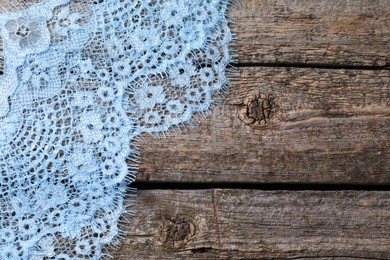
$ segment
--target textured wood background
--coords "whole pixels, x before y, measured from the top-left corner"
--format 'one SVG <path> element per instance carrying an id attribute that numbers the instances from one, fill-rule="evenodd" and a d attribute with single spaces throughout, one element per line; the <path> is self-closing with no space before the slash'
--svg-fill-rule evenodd
<path id="1" fill-rule="evenodd" d="M 390 0 L 357 0 L 351 1 L 329 0 L 240 0 L 240 6 L 231 6 L 230 15 L 235 21 L 231 26 L 237 38 L 238 67 L 228 97 L 200 126 L 173 137 L 159 140 L 148 139 L 149 143 L 140 143 L 141 163 L 136 185 L 139 189 L 134 208 L 136 215 L 128 219 L 133 223 L 124 228 L 127 234 L 118 250 L 111 250 L 114 259 L 297 259 L 301 258 L 316 259 L 390 259 L 390 34 Z"/>
<path id="2" fill-rule="evenodd" d="M 130 219 L 133 223 L 126 229 L 127 235 L 118 251 L 113 252 L 114 259 L 244 259 L 280 258 L 353 259 L 390 259 L 390 54 L 390 0 L 372 0 L 343 1 L 335 0 L 241 0 L 241 6 L 231 8 L 230 15 L 237 21 L 231 26 L 237 36 L 238 68 L 228 97 L 200 126 L 177 136 L 140 144 L 141 162 L 138 178 L 138 192 L 135 217 Z"/>

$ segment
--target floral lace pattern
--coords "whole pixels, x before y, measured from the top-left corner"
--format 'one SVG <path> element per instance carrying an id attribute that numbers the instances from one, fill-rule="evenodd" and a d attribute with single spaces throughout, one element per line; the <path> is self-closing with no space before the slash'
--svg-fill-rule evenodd
<path id="1" fill-rule="evenodd" d="M 10 112 L 9 103 L 9 99 L 17 87 L 18 81 L 16 70 L 19 66 L 23 64 L 27 55 L 41 52 L 46 50 L 50 44 L 50 34 L 48 29 L 47 22 L 55 5 L 52 1 L 43 1 L 43 2 L 32 7 L 21 13 L 8 13 L 0 15 L 0 36 L 3 40 L 4 49 L 6 52 L 4 62 L 4 72 L 0 81 L 0 88 L 2 92 L 0 96 L 0 117 L 4 117 Z M 58 0 L 56 4 L 62 4 L 65 0 Z"/>
<path id="2" fill-rule="evenodd" d="M 143 134 L 167 134 L 172 127 L 180 127 L 191 122 L 193 116 L 202 116 L 213 107 L 228 84 L 224 69 L 230 61 L 228 47 L 232 37 L 226 20 L 227 0 L 101 0 L 97 1 L 75 0 L 44 0 L 20 12 L 0 14 L 0 36 L 3 43 L 4 71 L 0 78 L 0 167 L 2 171 L 0 186 L 0 260 L 17 259 L 99 259 L 109 256 L 104 246 L 115 243 L 122 234 L 118 226 L 120 217 L 128 212 L 124 199 L 125 192 L 135 177 L 138 153 L 133 142 Z"/>
<path id="3" fill-rule="evenodd" d="M 31 48 L 36 48 L 38 42 L 41 37 L 42 39 L 42 34 L 43 28 L 39 28 L 39 21 L 34 20 L 30 20 L 24 17 L 19 17 L 17 20 L 9 19 L 5 25 L 5 27 L 9 32 L 9 39 L 13 41 L 17 41 L 21 49 L 30 47 Z"/>

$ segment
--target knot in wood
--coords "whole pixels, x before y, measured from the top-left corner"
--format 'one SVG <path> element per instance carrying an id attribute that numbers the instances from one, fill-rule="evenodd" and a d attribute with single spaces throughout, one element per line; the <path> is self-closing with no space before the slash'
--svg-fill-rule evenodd
<path id="1" fill-rule="evenodd" d="M 173 219 L 165 219 L 164 221 L 162 233 L 163 237 L 163 242 L 173 247 L 180 247 L 184 245 L 190 238 L 194 236 L 195 232 L 195 226 L 191 220 L 186 216 L 181 215 Z"/>
<path id="2" fill-rule="evenodd" d="M 244 108 L 239 111 L 239 117 L 245 124 L 250 125 L 267 125 L 275 115 L 276 106 L 275 99 L 272 95 L 268 94 L 254 94 L 245 99 L 244 104 Z"/>
<path id="3" fill-rule="evenodd" d="M 181 222 L 176 222 L 171 225 L 169 231 L 168 229 L 169 237 L 174 241 L 178 241 L 185 240 L 185 239 L 190 233 L 190 225 L 188 222 L 184 221 L 179 221 Z"/>

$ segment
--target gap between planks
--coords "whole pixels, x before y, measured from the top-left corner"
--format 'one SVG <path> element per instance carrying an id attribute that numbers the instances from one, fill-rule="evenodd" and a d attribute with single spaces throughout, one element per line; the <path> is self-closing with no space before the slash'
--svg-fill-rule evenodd
<path id="1" fill-rule="evenodd" d="M 340 70 L 340 69 L 349 70 L 390 70 L 390 66 L 369 66 L 349 65 L 327 64 L 318 64 L 296 63 L 263 63 L 259 62 L 247 63 L 234 63 L 234 62 L 229 65 L 233 67 L 234 68 L 245 68 L 258 67 L 262 67 L 266 68 L 266 67 L 289 68 L 298 68 L 319 69 Z"/>

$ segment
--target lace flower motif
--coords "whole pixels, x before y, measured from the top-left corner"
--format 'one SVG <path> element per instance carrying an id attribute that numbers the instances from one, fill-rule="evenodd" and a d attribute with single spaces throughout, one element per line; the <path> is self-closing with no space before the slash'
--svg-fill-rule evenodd
<path id="1" fill-rule="evenodd" d="M 92 250 L 91 242 L 90 244 L 89 241 L 82 240 L 78 240 L 80 241 L 77 241 L 75 246 L 75 250 L 78 255 L 81 255 L 87 257 L 91 254 Z"/>
<path id="2" fill-rule="evenodd" d="M 37 242 L 37 248 L 36 252 L 33 253 L 30 258 L 32 260 L 40 260 L 44 258 L 44 256 L 47 257 L 51 257 L 55 256 L 55 249 L 54 242 L 53 242 L 55 238 L 51 235 L 47 235 L 43 237 Z"/>
<path id="3" fill-rule="evenodd" d="M 83 114 L 80 119 L 81 119 L 81 125 L 80 123 L 81 132 L 86 143 L 96 143 L 103 139 L 103 135 L 101 131 L 103 127 L 103 123 L 101 119 L 99 114 L 92 112 L 88 112 L 90 113 Z"/>
<path id="4" fill-rule="evenodd" d="M 15 20 L 11 19 L 5 24 L 5 28 L 9 31 L 9 38 L 13 41 L 18 42 L 19 47 L 22 49 L 30 48 L 33 49 L 38 48 L 39 44 L 39 40 L 43 37 L 42 29 L 38 20 L 31 20 L 25 17 L 21 17 Z"/>
<path id="5" fill-rule="evenodd" d="M 12 227 L 8 227 L 1 230 L 3 231 L 0 235 L 0 240 L 1 242 L 6 244 L 7 243 L 12 243 L 14 241 L 15 237 L 14 231 Z"/>
<path id="6" fill-rule="evenodd" d="M 191 65 L 185 64 L 177 64 L 176 66 L 172 67 L 170 73 L 170 77 L 172 80 L 172 84 L 179 87 L 183 87 L 183 88 L 191 85 L 191 77 L 194 75 L 195 71 L 195 67 Z"/>
<path id="7" fill-rule="evenodd" d="M 46 190 L 40 189 L 42 190 L 37 190 L 36 195 L 35 193 L 36 205 L 39 207 L 44 210 L 52 208 L 55 208 L 57 204 L 58 205 L 65 204 L 68 200 L 68 199 L 65 187 L 60 186 L 52 184 L 47 184 L 47 186 Z"/>
<path id="8" fill-rule="evenodd" d="M 152 108 L 158 103 L 163 103 L 165 100 L 164 86 L 146 86 L 136 90 L 135 97 L 137 104 L 141 110 L 142 109 Z"/>
<path id="9" fill-rule="evenodd" d="M 179 114 L 183 113 L 185 108 L 184 105 L 177 100 L 169 100 L 171 101 L 167 102 L 167 111 L 172 114 Z"/>
<path id="10" fill-rule="evenodd" d="M 170 1 L 166 1 L 162 6 L 160 16 L 161 14 L 161 19 L 163 19 L 167 25 L 175 25 L 178 23 L 182 22 L 184 18 L 190 14 L 188 7 L 184 2 Z"/>
<path id="11" fill-rule="evenodd" d="M 89 153 L 80 151 L 75 153 L 72 157 L 72 159 L 69 164 L 68 170 L 70 175 L 73 176 L 73 180 L 76 181 L 88 181 L 90 178 L 90 173 L 95 171 L 96 170 L 97 170 L 95 165 L 96 165 L 95 159 L 93 155 Z"/>
<path id="12" fill-rule="evenodd" d="M 45 81 L 46 83 L 50 82 L 50 77 L 48 72 L 47 71 L 51 69 L 47 68 L 43 68 L 42 64 L 36 63 L 34 63 L 29 66 L 23 69 L 21 77 L 23 83 L 27 82 L 30 80 L 35 87 L 39 88 L 40 86 L 41 81 Z"/>
<path id="13" fill-rule="evenodd" d="M 70 67 L 68 71 L 68 79 L 72 82 L 77 82 L 80 78 L 85 79 L 91 79 L 91 75 L 95 68 L 94 67 L 90 58 L 86 60 L 79 60 L 78 63 L 75 64 Z"/>
<path id="14" fill-rule="evenodd" d="M 82 91 L 75 93 L 74 98 L 74 99 L 71 104 L 76 107 L 82 108 L 90 106 L 93 106 L 94 102 L 94 100 L 92 94 L 86 91 Z"/>
<path id="15" fill-rule="evenodd" d="M 67 6 L 61 10 L 58 14 L 57 17 L 56 26 L 54 32 L 61 36 L 66 36 L 68 35 L 68 31 L 69 29 L 76 30 L 82 28 L 78 21 L 84 17 L 81 14 L 77 13 L 71 13 L 70 10 L 69 6 Z"/>
<path id="16" fill-rule="evenodd" d="M 0 251 L 0 259 L 17 259 L 19 253 L 17 249 L 13 247 L 5 247 L 1 253 Z"/>

